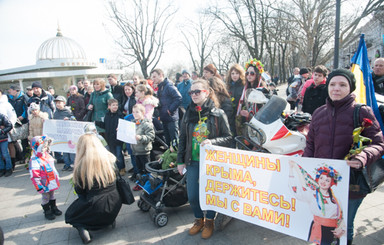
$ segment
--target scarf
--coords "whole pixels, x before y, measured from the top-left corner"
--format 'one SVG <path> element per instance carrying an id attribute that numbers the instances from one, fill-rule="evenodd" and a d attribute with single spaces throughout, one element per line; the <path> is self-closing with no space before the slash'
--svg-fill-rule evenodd
<path id="1" fill-rule="evenodd" d="M 197 111 L 196 112 L 196 107 L 197 105 L 193 102 L 191 102 L 188 112 L 188 122 L 194 123 L 198 123 L 199 119 L 199 115 Z M 208 118 L 209 112 L 210 114 L 211 109 L 215 107 L 214 102 L 210 99 L 208 98 L 201 107 L 202 111 L 200 112 L 201 118 L 206 117 Z"/>

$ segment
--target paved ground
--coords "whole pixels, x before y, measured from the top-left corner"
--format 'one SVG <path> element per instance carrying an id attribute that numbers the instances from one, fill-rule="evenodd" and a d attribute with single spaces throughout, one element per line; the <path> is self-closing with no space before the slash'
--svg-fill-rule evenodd
<path id="1" fill-rule="evenodd" d="M 307 242 L 254 225 L 238 220 L 233 219 L 223 232 L 215 232 L 212 238 L 206 241 L 201 239 L 199 235 L 190 236 L 186 233 L 193 220 L 193 215 L 188 205 L 176 208 L 170 208 L 165 210 L 169 216 L 169 223 L 164 228 L 157 228 L 151 218 L 151 214 L 140 211 L 135 202 L 132 206 L 123 205 L 117 220 L 117 224 L 115 229 L 110 228 L 92 233 L 94 238 L 93 244 L 183 244 L 296 244 L 308 244 Z M 65 224 L 63 215 L 52 221 L 45 220 L 40 204 L 40 195 L 35 190 L 23 165 L 17 165 L 15 173 L 9 178 L 0 177 L 0 225 L 5 232 L 5 245 L 18 244 L 82 244 L 76 230 L 69 225 Z M 356 217 L 356 233 L 355 244 L 373 245 L 384 244 L 384 186 L 368 196 L 364 201 Z M 66 210 L 72 201 L 76 199 L 69 183 L 72 174 L 68 172 L 61 172 L 61 187 L 56 194 L 58 206 L 62 211 Z M 139 192 L 135 194 L 137 201 Z M 61 169 L 63 164 L 56 166 Z"/>
<path id="2" fill-rule="evenodd" d="M 93 244 L 161 244 L 165 245 L 184 244 L 252 244 L 285 245 L 308 244 L 307 242 L 254 225 L 238 220 L 233 219 L 223 232 L 215 232 L 210 240 L 202 240 L 199 235 L 190 236 L 186 233 L 194 218 L 189 205 L 165 210 L 170 218 L 166 227 L 159 228 L 154 224 L 149 213 L 142 213 L 134 202 L 131 206 L 123 205 L 117 220 L 117 224 L 115 229 L 110 228 L 92 233 L 94 239 Z M 0 177 L 0 224 L 5 234 L 5 245 L 17 244 L 21 245 L 28 244 L 82 244 L 76 230 L 69 225 L 65 224 L 63 215 L 52 221 L 45 220 L 40 204 L 41 195 L 37 193 L 31 183 L 29 176 L 23 165 L 17 165 L 15 173 L 9 178 Z M 355 223 L 355 237 L 354 244 L 375 245 L 384 244 L 384 185 L 374 193 L 367 196 L 359 210 Z M 64 212 L 76 197 L 73 193 L 69 183 L 72 173 L 61 171 L 61 187 L 56 193 L 58 206 Z M 278 93 L 285 93 L 284 86 Z M 64 166 L 60 164 L 56 167 L 60 169 Z M 137 201 L 139 193 L 135 193 Z M 129 160 L 126 165 L 129 167 Z"/>

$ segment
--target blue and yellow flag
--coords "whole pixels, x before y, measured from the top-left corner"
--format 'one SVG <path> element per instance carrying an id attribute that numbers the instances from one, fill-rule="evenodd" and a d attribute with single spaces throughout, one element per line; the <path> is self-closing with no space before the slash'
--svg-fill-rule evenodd
<path id="1" fill-rule="evenodd" d="M 351 60 L 352 66 L 351 70 L 354 74 L 356 79 L 356 90 L 353 92 L 356 96 L 356 102 L 366 104 L 371 107 L 378 121 L 383 132 L 384 132 L 384 127 L 382 119 L 379 110 L 375 94 L 370 65 L 369 62 L 366 45 L 364 39 L 364 34 L 361 34 L 359 45 L 357 51 Z"/>

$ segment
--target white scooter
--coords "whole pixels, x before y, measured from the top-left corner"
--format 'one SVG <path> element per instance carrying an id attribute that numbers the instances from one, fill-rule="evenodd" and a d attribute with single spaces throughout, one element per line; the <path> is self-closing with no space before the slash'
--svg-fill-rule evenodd
<path id="1" fill-rule="evenodd" d="M 306 144 L 306 136 L 299 132 L 289 129 L 284 123 L 281 116 L 286 107 L 287 103 L 285 99 L 274 95 L 269 100 L 251 119 L 248 123 L 245 123 L 245 132 L 244 136 L 239 136 L 235 138 L 238 148 L 262 152 L 286 155 L 302 155 Z M 257 103 L 259 104 L 267 99 L 265 97 L 260 91 L 254 90 L 250 95 L 247 102 Z M 310 120 L 310 116 L 305 115 L 302 119 L 304 124 L 309 124 Z"/>

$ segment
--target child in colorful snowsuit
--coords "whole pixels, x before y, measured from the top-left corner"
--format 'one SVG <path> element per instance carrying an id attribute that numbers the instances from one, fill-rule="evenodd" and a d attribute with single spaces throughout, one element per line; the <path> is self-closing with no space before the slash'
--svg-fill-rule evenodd
<path id="1" fill-rule="evenodd" d="M 63 213 L 56 207 L 56 200 L 54 195 L 54 191 L 58 189 L 60 185 L 58 173 L 54 165 L 54 159 L 49 153 L 49 146 L 52 140 L 45 136 L 34 136 L 31 140 L 32 155 L 29 164 L 29 169 L 31 177 L 32 182 L 39 193 L 42 194 L 42 207 L 44 211 L 45 218 L 49 220 L 53 220 L 57 216 L 61 215 Z"/>

